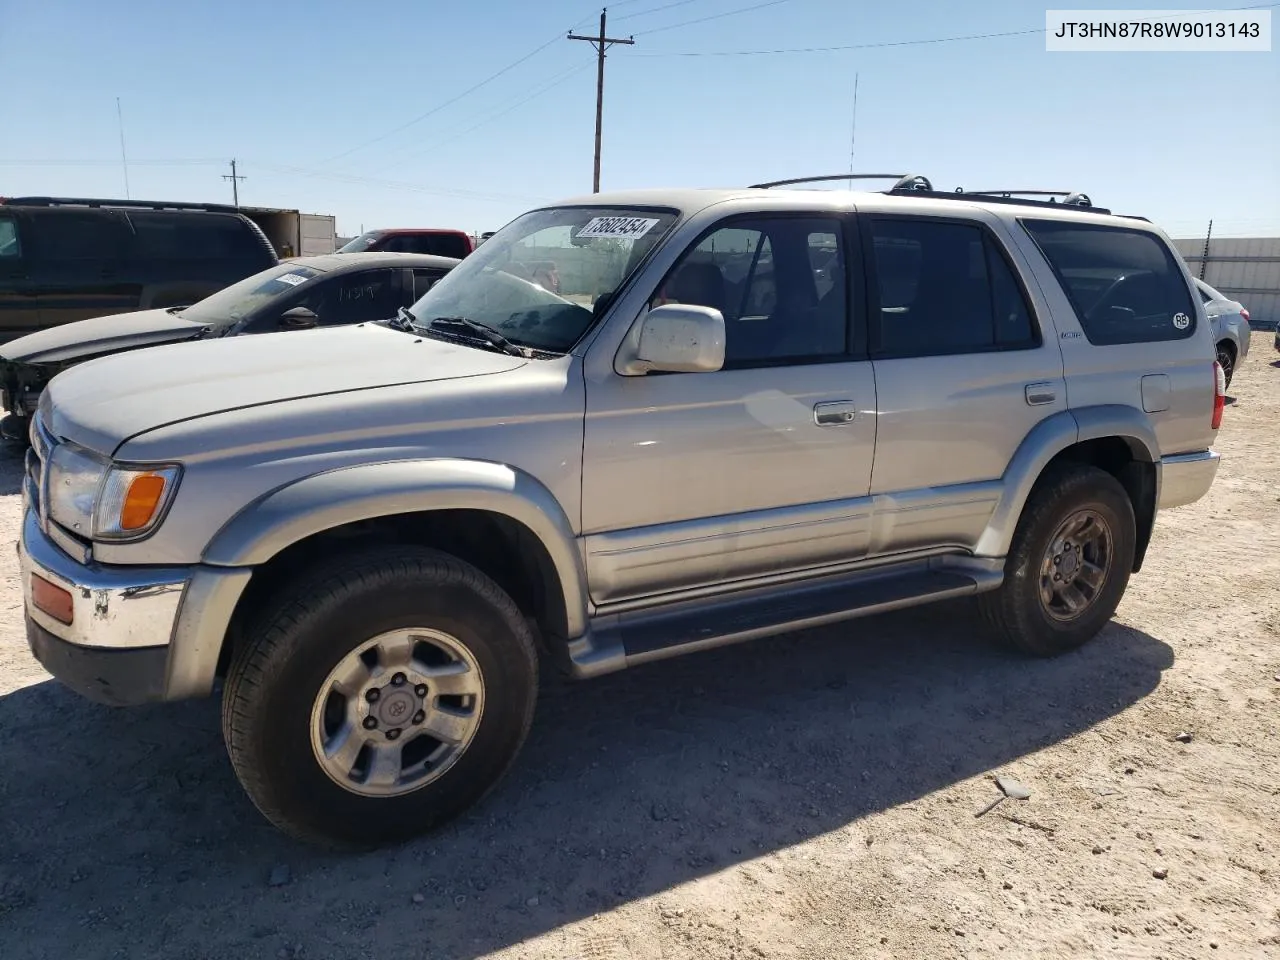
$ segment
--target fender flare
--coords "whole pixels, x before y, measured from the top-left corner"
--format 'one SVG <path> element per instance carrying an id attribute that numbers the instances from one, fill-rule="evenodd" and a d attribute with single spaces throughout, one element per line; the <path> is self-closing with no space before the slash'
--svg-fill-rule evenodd
<path id="1" fill-rule="evenodd" d="M 1158 440 L 1145 414 L 1130 405 L 1112 404 L 1061 411 L 1042 420 L 1030 431 L 1016 450 L 1002 479 L 1003 494 L 974 550 L 975 556 L 1001 558 L 1008 554 L 1018 520 L 1035 484 L 1051 460 L 1069 447 L 1085 441 L 1115 436 L 1126 442 L 1135 460 L 1154 464 L 1156 480 L 1155 496 L 1158 504 L 1161 464 Z"/>
<path id="2" fill-rule="evenodd" d="M 313 535 L 357 521 L 436 510 L 463 509 L 483 511 L 504 516 L 526 527 L 547 551 L 559 581 L 569 638 L 585 633 L 587 620 L 585 574 L 572 525 L 554 495 L 534 477 L 510 466 L 486 461 L 454 459 L 420 459 L 382 462 L 343 467 L 305 477 L 271 491 L 241 510 L 218 531 L 204 552 L 203 563 L 218 567 L 251 567 L 263 564 L 287 547 Z"/>

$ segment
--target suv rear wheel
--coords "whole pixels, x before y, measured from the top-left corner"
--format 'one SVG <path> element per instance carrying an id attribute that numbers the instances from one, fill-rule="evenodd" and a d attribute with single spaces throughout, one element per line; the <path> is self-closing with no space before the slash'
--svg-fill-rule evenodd
<path id="1" fill-rule="evenodd" d="M 1094 637 L 1112 617 L 1126 588 L 1135 555 L 1136 525 L 1133 508 L 1125 490 L 1111 474 L 1090 465 L 1068 465 L 1054 468 L 1038 482 L 1020 518 L 1005 567 L 1005 580 L 1000 589 L 980 596 L 982 612 L 999 635 L 1017 649 L 1038 656 L 1050 656 L 1075 649 Z"/>
<path id="2" fill-rule="evenodd" d="M 509 596 L 480 571 L 446 554 L 419 548 L 390 548 L 347 557 L 292 582 L 243 634 L 248 639 L 234 656 L 223 696 L 223 729 L 233 767 L 256 806 L 273 824 L 303 840 L 362 846 L 402 840 L 426 831 L 477 802 L 509 767 L 528 733 L 536 698 L 537 666 L 532 631 Z"/>

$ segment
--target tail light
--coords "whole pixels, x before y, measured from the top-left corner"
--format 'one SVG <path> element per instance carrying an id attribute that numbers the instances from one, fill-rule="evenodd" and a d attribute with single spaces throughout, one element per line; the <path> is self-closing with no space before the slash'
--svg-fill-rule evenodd
<path id="1" fill-rule="evenodd" d="M 1250 314 L 1247 309 L 1242 307 L 1240 311 L 1241 316 L 1243 317 L 1246 323 L 1250 322 Z"/>
<path id="2" fill-rule="evenodd" d="M 1225 374 L 1221 365 L 1215 360 L 1214 365 L 1214 377 L 1215 393 L 1211 427 L 1214 431 L 1219 429 L 1222 421 L 1225 408 L 1226 392 Z"/>

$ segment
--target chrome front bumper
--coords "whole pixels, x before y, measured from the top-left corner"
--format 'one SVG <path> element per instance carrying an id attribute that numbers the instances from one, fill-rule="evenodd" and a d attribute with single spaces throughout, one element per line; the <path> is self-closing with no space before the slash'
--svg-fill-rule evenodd
<path id="1" fill-rule="evenodd" d="M 35 516 L 29 509 L 24 515 L 19 554 L 27 616 L 49 633 L 76 646 L 122 649 L 168 645 L 189 576 L 188 568 L 159 568 L 87 565 L 76 562 L 59 548 L 40 529 Z M 67 590 L 72 594 L 73 612 L 71 624 L 64 624 L 34 607 L 31 601 L 31 578 L 33 573 Z"/>
<path id="2" fill-rule="evenodd" d="M 26 508 L 18 549 L 29 639 L 32 651 L 49 672 L 76 691 L 95 700 L 120 705 L 209 695 L 212 689 L 224 637 L 238 601 L 253 571 L 247 568 L 111 566 L 79 562 L 66 554 L 41 530 L 34 512 Z M 71 624 L 65 624 L 34 607 L 32 600 L 33 574 L 67 590 L 73 596 Z"/>
<path id="3" fill-rule="evenodd" d="M 1161 464 L 1159 509 L 1167 509 L 1191 503 L 1203 497 L 1211 487 L 1220 462 L 1220 455 L 1212 450 L 1162 457 Z"/>

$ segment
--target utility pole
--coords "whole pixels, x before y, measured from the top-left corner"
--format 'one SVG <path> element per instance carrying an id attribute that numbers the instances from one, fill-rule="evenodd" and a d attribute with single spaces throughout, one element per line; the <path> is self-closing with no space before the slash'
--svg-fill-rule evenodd
<path id="1" fill-rule="evenodd" d="M 121 107 L 120 99 L 118 96 L 116 100 L 119 135 L 121 152 L 123 174 L 126 199 L 131 199 L 129 184 L 127 162 L 127 157 Z"/>
<path id="2" fill-rule="evenodd" d="M 614 44 L 634 45 L 634 38 L 608 38 L 606 30 L 607 8 L 603 8 L 600 17 L 599 36 L 581 36 L 570 33 L 567 39 L 589 42 L 596 48 L 598 59 L 594 160 L 593 193 L 600 193 L 601 146 L 604 74 L 606 50 Z"/>
<path id="3" fill-rule="evenodd" d="M 233 159 L 230 161 L 231 175 L 222 175 L 222 179 L 231 181 L 233 188 L 233 203 L 238 209 L 238 182 L 247 178 L 243 175 L 237 175 L 237 161 Z"/>

